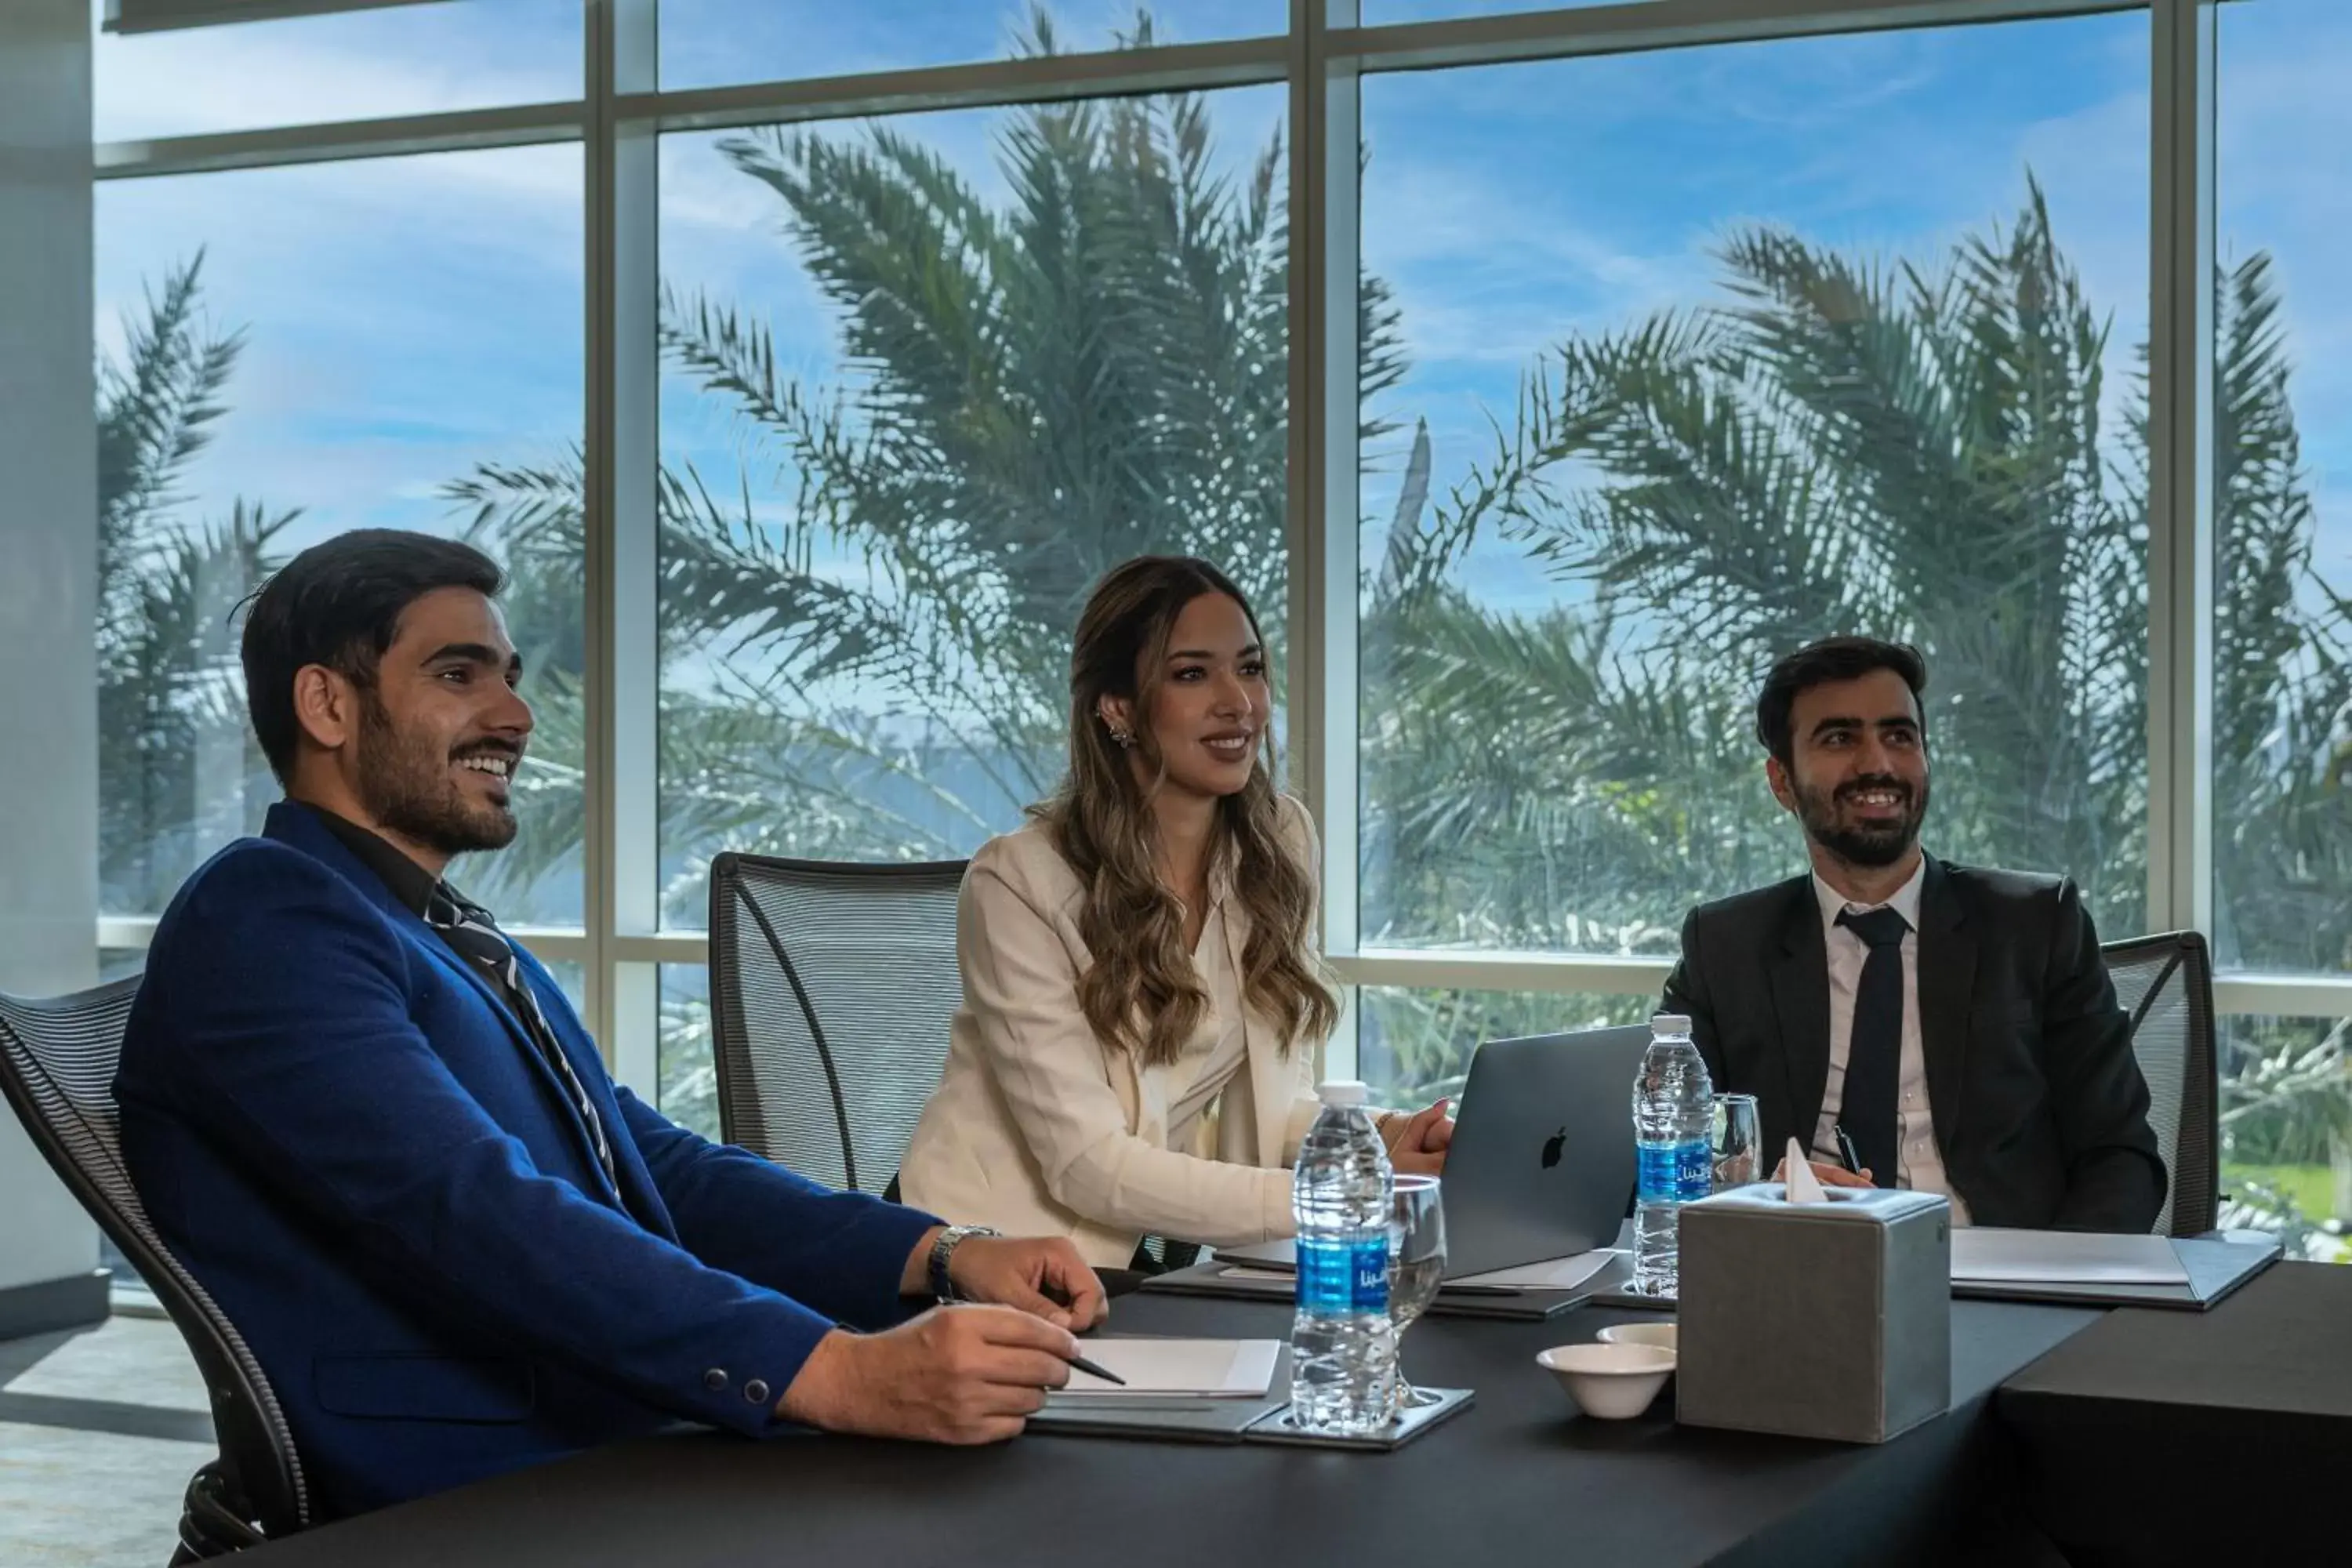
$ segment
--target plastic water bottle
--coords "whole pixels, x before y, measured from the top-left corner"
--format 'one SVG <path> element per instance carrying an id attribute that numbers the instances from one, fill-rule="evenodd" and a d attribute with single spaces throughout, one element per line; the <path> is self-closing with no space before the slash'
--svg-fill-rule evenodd
<path id="1" fill-rule="evenodd" d="M 1396 1347 L 1388 1310 L 1388 1272 L 1393 1174 L 1386 1149 L 1365 1110 L 1366 1087 L 1359 1081 L 1335 1079 L 1318 1087 L 1322 1108 L 1302 1143 L 1294 1172 L 1293 1204 L 1297 1233 L 1297 1304 L 1292 1340 L 1292 1422 L 1303 1431 L 1339 1436 L 1368 1434 L 1390 1424 Z"/>
<path id="2" fill-rule="evenodd" d="M 1653 1038 L 1643 1058 L 1633 1089 L 1632 1106 L 1639 1161 L 1638 1195 L 1634 1226 L 1634 1289 L 1652 1295 L 1674 1295 L 1678 1279 L 1678 1205 L 1707 1195 L 1710 1189 L 1712 1087 L 1706 1065 L 1691 1037 L 1691 1019 L 1685 1016 L 1660 1014 L 1651 1019 Z"/>

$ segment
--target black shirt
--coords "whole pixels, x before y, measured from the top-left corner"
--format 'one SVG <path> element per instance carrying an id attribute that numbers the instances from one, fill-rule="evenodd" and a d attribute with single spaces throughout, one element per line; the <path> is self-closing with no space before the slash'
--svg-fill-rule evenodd
<path id="1" fill-rule="evenodd" d="M 440 885 L 440 880 L 385 838 L 324 808 L 307 802 L 300 802 L 331 833 L 367 866 L 401 902 L 422 919 L 426 916 L 431 899 Z"/>

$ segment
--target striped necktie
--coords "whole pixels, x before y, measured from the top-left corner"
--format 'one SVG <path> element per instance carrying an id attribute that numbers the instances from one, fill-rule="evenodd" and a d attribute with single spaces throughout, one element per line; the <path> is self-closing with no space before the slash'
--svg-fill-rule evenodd
<path id="1" fill-rule="evenodd" d="M 436 887 L 427 906 L 426 920 L 454 951 L 488 974 L 518 1011 L 537 1048 L 561 1078 L 588 1132 L 606 1179 L 617 1194 L 617 1170 L 596 1108 L 541 1010 L 536 996 L 523 978 L 516 952 L 487 911 L 444 886 Z"/>

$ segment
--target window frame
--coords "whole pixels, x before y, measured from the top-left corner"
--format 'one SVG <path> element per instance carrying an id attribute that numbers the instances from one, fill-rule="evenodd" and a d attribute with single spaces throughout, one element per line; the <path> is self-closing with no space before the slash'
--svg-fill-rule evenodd
<path id="1" fill-rule="evenodd" d="M 582 95 L 575 100 L 95 145 L 92 178 L 114 180 L 436 152 L 580 142 L 584 147 L 588 773 L 583 925 L 518 931 L 544 957 L 583 966 L 587 1022 L 624 1081 L 657 1083 L 659 964 L 707 963 L 704 935 L 658 927 L 654 518 L 659 373 L 655 346 L 657 138 L 664 132 L 1258 84 L 1287 85 L 1287 193 L 1292 214 L 1289 452 L 1292 782 L 1321 825 L 1325 847 L 1322 941 L 1334 969 L 1347 984 L 1654 995 L 1669 960 L 1589 954 L 1367 947 L 1358 931 L 1358 489 L 1355 404 L 1360 81 L 1371 74 L 1885 30 L 2140 11 L 2151 16 L 2149 930 L 2212 929 L 2211 767 L 2214 533 L 2211 384 L 2215 0 L 1650 0 L 1564 10 L 1362 26 L 1358 0 L 1293 0 L 1286 35 L 661 92 L 656 71 L 657 0 L 584 0 Z M 2231 972 L 2215 983 L 2219 1012 L 2352 1017 L 2352 977 Z M 97 921 L 100 947 L 143 948 L 154 920 L 110 916 Z M 1357 1065 L 1352 1005 L 1327 1065 L 1343 1074 Z"/>

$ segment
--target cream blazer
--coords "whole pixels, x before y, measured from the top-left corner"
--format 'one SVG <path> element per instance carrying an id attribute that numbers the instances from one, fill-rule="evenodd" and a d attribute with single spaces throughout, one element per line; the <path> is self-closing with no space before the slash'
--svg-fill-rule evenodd
<path id="1" fill-rule="evenodd" d="M 969 865 L 958 904 L 958 951 L 962 989 L 945 1070 L 918 1125 L 900 1173 L 904 1201 L 956 1223 L 986 1225 L 1011 1236 L 1066 1235 L 1093 1266 L 1125 1267 L 1145 1233 L 1234 1247 L 1292 1234 L 1290 1163 L 1318 1107 L 1314 1093 L 1320 1042 L 1302 1042 L 1286 1057 L 1277 1051 L 1275 1026 L 1253 1013 L 1244 1015 L 1244 1064 L 1201 1121 L 1202 1152 L 1168 1147 L 1169 1110 L 1191 1082 L 1194 1061 L 1143 1068 L 1131 1052 L 1103 1046 L 1077 1005 L 1076 982 L 1092 960 L 1076 927 L 1084 889 L 1042 826 L 1034 822 L 984 844 Z M 1282 837 L 1313 874 L 1318 866 L 1314 830 L 1303 805 L 1282 797 Z M 1247 915 L 1228 897 L 1223 950 L 1202 957 L 1238 972 L 1248 934 Z M 1213 1039 L 1221 1026 L 1213 1004 L 1201 1029 Z"/>

